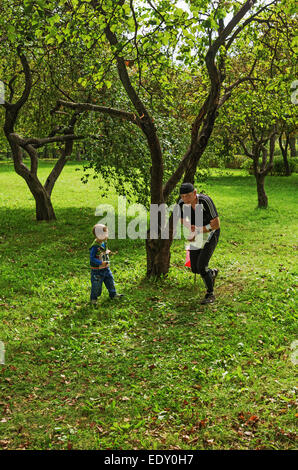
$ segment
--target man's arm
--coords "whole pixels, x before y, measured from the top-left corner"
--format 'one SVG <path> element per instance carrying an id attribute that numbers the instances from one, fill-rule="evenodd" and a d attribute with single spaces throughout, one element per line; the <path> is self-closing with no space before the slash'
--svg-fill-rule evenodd
<path id="1" fill-rule="evenodd" d="M 216 230 L 220 228 L 220 224 L 219 217 L 216 217 L 210 221 L 210 223 L 205 226 L 201 227 L 197 227 L 193 225 L 191 227 L 191 231 L 195 231 L 196 229 L 199 233 L 200 232 L 206 233 L 211 231 L 212 230 Z M 210 228 L 209 226 L 210 224 Z"/>
<path id="2" fill-rule="evenodd" d="M 210 225 L 212 230 L 216 230 L 220 228 L 220 222 L 219 217 L 217 217 L 215 218 L 210 221 Z"/>
<path id="3" fill-rule="evenodd" d="M 185 227 L 189 229 L 191 233 L 190 234 L 188 238 L 189 241 L 193 241 L 195 238 L 196 234 L 202 231 L 203 233 L 207 233 L 211 231 L 212 230 L 216 230 L 220 228 L 220 221 L 218 216 L 210 221 L 210 227 L 207 226 L 197 227 L 195 225 L 191 225 L 191 223 L 186 219 L 181 218 L 181 222 Z"/>
<path id="4" fill-rule="evenodd" d="M 193 225 L 186 219 L 181 218 L 181 222 L 188 230 L 189 228 L 190 234 L 187 238 L 189 241 L 193 241 L 194 240 L 196 235 L 195 231 L 196 227 Z"/>
<path id="5" fill-rule="evenodd" d="M 200 227 L 196 227 L 195 225 L 192 225 L 184 219 L 181 220 L 183 224 L 184 225 L 191 231 L 190 235 L 188 238 L 189 242 L 194 240 L 197 233 L 202 233 L 200 232 L 206 233 L 210 232 L 212 230 L 216 230 L 220 228 L 220 221 L 218 216 L 210 221 L 210 228 L 208 225 Z"/>
<path id="6" fill-rule="evenodd" d="M 215 217 L 214 219 L 211 219 L 209 224 L 205 225 L 202 226 L 204 227 L 195 227 L 195 225 L 193 225 L 191 226 L 191 230 L 194 231 L 196 229 L 198 229 L 204 233 L 211 232 L 211 230 L 217 230 L 220 226 L 219 217 Z M 210 228 L 209 226 L 210 224 Z"/>
<path id="7" fill-rule="evenodd" d="M 208 226 L 199 227 L 190 224 L 190 222 L 185 219 L 181 219 L 181 221 L 186 228 L 193 232 L 197 230 L 197 232 L 203 231 L 201 232 L 206 233 L 210 231 L 210 228 L 209 231 L 206 227 Z M 220 228 L 220 221 L 218 216 L 210 221 L 211 230 L 216 230 Z"/>

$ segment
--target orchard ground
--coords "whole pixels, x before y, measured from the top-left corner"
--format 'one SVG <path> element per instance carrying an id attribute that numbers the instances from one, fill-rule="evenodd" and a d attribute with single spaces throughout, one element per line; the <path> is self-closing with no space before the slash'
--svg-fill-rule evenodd
<path id="1" fill-rule="evenodd" d="M 93 213 L 100 202 L 116 204 L 117 194 L 112 188 L 105 202 L 99 198 L 98 181 L 91 179 L 85 186 L 81 182 L 81 163 L 68 163 L 55 187 L 52 199 L 58 221 L 36 223 L 33 197 L 10 163 L 0 163 L 0 262 L 0 338 L 6 346 L 6 363 L 0 367 L 0 449 L 295 449 L 297 413 L 295 405 L 297 354 L 291 347 L 297 339 L 297 271 L 297 174 L 287 177 L 267 177 L 266 184 L 269 206 L 268 210 L 258 210 L 255 180 L 243 170 L 213 171 L 208 181 L 196 187 L 211 196 L 219 212 L 221 223 L 221 237 L 210 266 L 220 270 L 216 285 L 217 302 L 207 307 L 198 303 L 204 293 L 204 284 L 185 267 L 184 240 L 176 240 L 172 246 L 171 269 L 167 278 L 159 281 L 145 280 L 146 264 L 144 240 L 111 240 L 108 248 L 119 253 L 110 260 L 119 293 L 126 294 L 123 301 L 111 304 L 105 289 L 97 310 L 89 305 L 90 282 L 88 265 L 89 247 L 93 240 L 91 228 L 98 219 Z M 39 173 L 44 181 L 53 163 L 41 161 Z"/>

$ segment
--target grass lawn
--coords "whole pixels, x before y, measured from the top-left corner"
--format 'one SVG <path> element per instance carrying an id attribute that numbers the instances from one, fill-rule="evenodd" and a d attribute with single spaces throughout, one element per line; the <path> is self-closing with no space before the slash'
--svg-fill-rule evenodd
<path id="1" fill-rule="evenodd" d="M 93 213 L 100 202 L 97 180 L 91 180 L 84 186 L 80 181 L 80 163 L 69 163 L 55 186 L 52 198 L 58 221 L 47 223 L 36 223 L 34 200 L 22 179 L 14 173 L 12 164 L 0 163 L 0 338 L 6 346 L 6 364 L 0 367 L 0 449 L 273 449 L 284 450 L 297 448 L 295 430 L 298 415 L 295 406 L 295 358 L 297 354 L 290 347 L 298 339 L 295 292 L 297 283 L 297 174 L 290 177 L 268 177 L 265 183 L 270 205 L 267 210 L 256 210 L 257 195 L 254 177 L 237 170 L 215 173 L 202 187 L 215 201 L 221 220 L 221 237 L 210 266 L 220 270 L 216 283 L 217 302 L 204 308 L 198 301 L 205 294 L 201 279 L 194 284 L 193 274 L 184 266 L 184 240 L 175 241 L 172 248 L 171 269 L 167 280 L 155 282 L 144 280 L 146 258 L 143 240 L 110 240 L 109 248 L 120 252 L 112 259 L 111 266 L 119 291 L 127 296 L 120 303 L 111 303 L 105 289 L 98 309 L 89 306 L 88 248 L 92 241 L 91 228 L 98 219 Z M 43 162 L 40 167 L 41 178 L 46 179 L 51 163 Z M 112 190 L 107 201 L 116 204 L 116 194 Z"/>

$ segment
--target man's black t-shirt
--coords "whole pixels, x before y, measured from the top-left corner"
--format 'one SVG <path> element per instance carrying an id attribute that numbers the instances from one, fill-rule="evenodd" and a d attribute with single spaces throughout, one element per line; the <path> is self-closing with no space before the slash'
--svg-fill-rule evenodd
<path id="1" fill-rule="evenodd" d="M 218 214 L 215 206 L 211 198 L 205 194 L 198 194 L 197 197 L 197 205 L 202 204 L 203 208 L 203 225 L 205 226 L 209 224 L 211 220 L 219 216 L 218 215 Z M 196 215 L 195 211 L 191 206 L 190 210 L 191 220 L 191 225 L 195 225 L 195 215 Z M 181 212 L 181 219 L 183 219 L 185 214 L 183 212 L 184 201 L 181 198 L 178 204 L 179 204 Z M 188 216 L 189 213 L 189 209 L 187 212 L 187 210 L 185 211 Z"/>

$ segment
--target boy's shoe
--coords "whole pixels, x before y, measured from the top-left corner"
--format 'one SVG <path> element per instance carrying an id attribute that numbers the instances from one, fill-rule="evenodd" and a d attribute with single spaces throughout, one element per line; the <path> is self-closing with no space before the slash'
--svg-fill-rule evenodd
<path id="1" fill-rule="evenodd" d="M 124 297 L 124 295 L 122 294 L 118 294 L 118 293 L 113 297 L 109 299 L 113 300 L 117 300 Z"/>
<path id="2" fill-rule="evenodd" d="M 213 286 L 214 286 L 216 278 L 218 274 L 219 270 L 217 269 L 213 269 L 212 272 Z"/>
<path id="3" fill-rule="evenodd" d="M 97 300 L 91 300 L 90 303 L 90 305 L 96 307 L 97 305 Z"/>
<path id="4" fill-rule="evenodd" d="M 215 297 L 213 293 L 208 293 L 204 296 L 206 297 L 200 302 L 201 305 L 210 304 L 208 303 L 213 303 L 215 301 Z"/>

